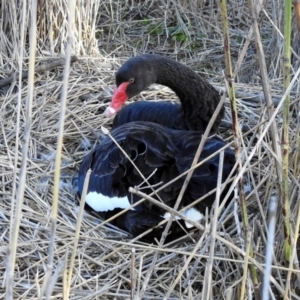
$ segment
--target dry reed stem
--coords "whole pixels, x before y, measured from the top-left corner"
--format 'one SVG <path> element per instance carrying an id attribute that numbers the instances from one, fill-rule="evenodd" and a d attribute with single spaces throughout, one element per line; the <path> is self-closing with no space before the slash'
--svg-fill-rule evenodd
<path id="1" fill-rule="evenodd" d="M 242 143 L 241 133 L 239 129 L 238 113 L 237 108 L 237 102 L 235 96 L 234 78 L 233 77 L 231 57 L 230 44 L 230 39 L 228 25 L 228 16 L 226 4 L 226 0 L 222 0 L 221 3 L 222 21 L 223 27 L 224 49 L 225 55 L 226 77 L 228 84 L 228 92 L 231 105 L 233 125 L 234 144 L 236 160 L 238 165 L 237 170 L 241 174 L 239 180 L 237 181 L 238 185 L 239 201 L 241 207 L 243 226 L 244 240 L 246 240 L 246 244 L 244 247 L 248 248 L 247 242 L 249 242 L 249 255 L 254 258 L 254 253 L 252 248 L 251 241 L 248 241 L 247 237 L 249 236 L 248 229 L 249 231 L 249 224 L 248 209 L 245 197 L 244 186 L 244 182 L 243 173 L 241 172 L 243 160 L 241 155 L 242 153 L 241 149 Z M 256 297 L 259 298 L 258 280 L 258 276 L 256 268 L 254 266 L 250 265 L 249 269 L 254 286 L 254 292 Z M 242 292 L 244 289 L 244 284 L 242 287 Z"/>
<path id="2" fill-rule="evenodd" d="M 269 117 L 270 118 L 274 110 L 273 109 L 270 87 L 268 77 L 264 51 L 262 45 L 258 23 L 258 13 L 256 7 L 257 3 L 253 4 L 253 0 L 248 0 L 248 3 L 251 16 L 253 20 L 253 24 L 255 36 L 255 40 L 258 54 L 257 59 L 258 57 L 262 80 L 263 88 L 267 106 Z M 272 122 L 271 126 L 272 142 L 273 149 L 276 154 L 278 158 L 276 161 L 276 169 L 279 182 L 283 181 L 282 180 L 282 164 L 281 166 L 282 159 L 280 145 L 280 140 L 277 127 L 276 122 Z M 280 186 L 278 186 L 279 190 L 278 191 L 281 196 L 281 191 Z"/>
<path id="3" fill-rule="evenodd" d="M 249 280 L 247 283 L 248 275 L 249 261 L 251 246 L 251 233 L 249 232 L 247 232 L 246 243 L 246 250 L 244 262 L 243 274 L 241 286 L 240 298 L 241 300 L 245 299 L 246 285 L 248 285 L 249 287 L 248 291 L 249 291 L 250 289 L 250 287 Z M 251 290 L 249 294 L 249 292 L 248 293 L 248 296 L 251 295 Z"/>
<path id="4" fill-rule="evenodd" d="M 54 253 L 56 230 L 57 223 L 58 205 L 59 188 L 61 172 L 62 152 L 63 144 L 63 140 L 67 99 L 71 57 L 71 53 L 73 37 L 74 19 L 75 8 L 74 1 L 70 0 L 69 2 L 68 19 L 68 36 L 66 50 L 66 57 L 64 69 L 64 75 L 62 85 L 61 99 L 60 110 L 60 117 L 59 117 L 56 153 L 55 164 L 54 181 L 52 203 L 51 220 L 51 231 L 48 255 L 47 273 L 46 274 L 44 284 L 42 291 L 42 296 L 45 290 L 45 298 L 49 300 L 51 296 L 52 290 L 50 289 L 51 285 L 49 284 L 53 267 Z M 68 289 L 67 290 L 67 299 L 69 298 Z M 81 224 L 79 221 L 79 226 Z"/>
<path id="5" fill-rule="evenodd" d="M 19 184 L 16 195 L 16 199 L 10 199 L 16 202 L 15 209 L 10 228 L 11 233 L 10 236 L 10 243 L 7 250 L 8 258 L 7 256 L 6 277 L 6 300 L 13 300 L 13 287 L 14 271 L 16 259 L 18 239 L 20 227 L 22 206 L 24 197 L 27 171 L 27 159 L 29 147 L 32 115 L 32 107 L 34 88 L 34 76 L 35 62 L 36 40 L 35 31 L 36 33 L 36 1 L 32 1 L 31 12 L 30 41 L 30 48 L 28 86 L 28 96 L 26 104 L 26 116 L 24 138 L 24 143 L 22 151 L 22 159 L 19 180 Z"/>
<path id="6" fill-rule="evenodd" d="M 202 294 L 202 299 L 205 300 L 209 300 L 211 295 L 210 296 L 211 289 L 212 277 L 213 261 L 215 242 L 215 238 L 217 226 L 217 222 L 219 214 L 219 206 L 221 193 L 222 175 L 224 160 L 224 152 L 220 152 L 219 164 L 218 177 L 216 194 L 216 198 L 213 209 L 211 215 L 211 237 L 210 252 L 209 259 L 207 263 L 207 266 L 205 270 L 205 276 L 206 280 L 204 283 L 205 285 Z"/>
<path id="7" fill-rule="evenodd" d="M 266 252 L 266 264 L 263 282 L 262 293 L 262 300 L 268 300 L 269 298 L 269 288 L 270 290 L 269 282 L 269 278 L 271 273 L 272 263 L 273 253 L 274 239 L 276 223 L 276 212 L 278 203 L 278 199 L 270 199 L 269 208 L 269 217 L 268 238 Z"/>

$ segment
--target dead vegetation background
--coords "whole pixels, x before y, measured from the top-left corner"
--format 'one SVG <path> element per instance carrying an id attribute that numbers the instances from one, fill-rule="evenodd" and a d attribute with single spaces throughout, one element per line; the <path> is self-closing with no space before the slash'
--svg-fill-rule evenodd
<path id="1" fill-rule="evenodd" d="M 43 299 L 45 290 L 47 299 L 79 299 L 211 299 L 240 299 L 242 290 L 245 286 L 247 299 L 259 299 L 250 276 L 243 272 L 250 263 L 254 263 L 260 275 L 264 272 L 269 200 L 277 194 L 277 180 L 270 134 L 266 134 L 261 143 L 255 144 L 268 121 L 262 93 L 260 76 L 247 1 L 228 1 L 228 16 L 230 27 L 231 51 L 235 77 L 240 123 L 250 125 L 252 130 L 244 135 L 243 144 L 248 153 L 256 146 L 256 154 L 245 174 L 245 182 L 251 189 L 247 196 L 250 225 L 248 229 L 250 242 L 254 250 L 254 260 L 247 261 L 246 242 L 241 232 L 241 219 L 237 200 L 230 210 L 220 214 L 213 256 L 209 254 L 212 238 L 210 221 L 206 220 L 204 232 L 195 231 L 192 236 L 199 245 L 188 239 L 161 247 L 134 242 L 129 235 L 109 225 L 101 226 L 101 220 L 84 212 L 77 248 L 73 248 L 79 208 L 73 187 L 80 160 L 102 139 L 101 126 L 110 127 L 110 121 L 101 116 L 113 92 L 115 70 L 128 58 L 141 53 L 154 53 L 168 56 L 187 65 L 208 79 L 216 88 L 225 90 L 223 38 L 219 3 L 212 0 L 152 1 L 139 1 L 77 0 L 75 9 L 74 38 L 72 42 L 72 54 L 76 54 L 79 60 L 71 65 L 64 128 L 58 212 L 53 254 L 53 262 L 49 263 L 49 252 L 53 190 L 63 75 L 63 66 L 35 74 L 27 169 L 13 281 L 13 299 Z M 18 191 L 20 169 L 23 159 L 22 152 L 26 130 L 28 80 L 18 81 L 18 72 L 29 68 L 30 24 L 32 12 L 31 3 L 3 0 L 0 3 L 0 81 L 12 75 L 11 83 L 0 87 L 1 122 L 0 149 L 0 254 L 0 300 L 5 298 L 7 256 L 10 249 L 10 223 L 14 223 L 14 196 Z M 41 0 L 37 2 L 36 66 L 47 64 L 55 58 L 64 57 L 68 36 L 68 3 L 60 0 L 50 1 Z M 260 28 L 273 100 L 277 104 L 283 93 L 282 87 L 283 77 L 283 2 L 274 0 L 257 5 Z M 290 195 L 292 228 L 299 216 L 299 81 L 292 88 L 292 102 L 290 112 Z M 283 220 L 280 206 L 277 216 L 270 295 L 271 299 L 280 299 L 289 287 L 285 280 L 287 270 L 284 265 L 283 246 Z M 178 101 L 170 90 L 161 86 L 153 86 L 138 97 L 148 99 Z M 299 68 L 297 26 L 293 31 L 293 73 Z M 298 285 L 299 266 L 295 257 L 293 284 Z M 283 119 L 279 113 L 275 120 L 280 133 Z M 232 142 L 231 131 L 222 132 L 222 137 Z M 230 105 L 227 100 L 226 120 L 231 121 Z M 299 299 L 296 289 L 291 292 L 291 299 Z M 74 262 L 70 263 L 72 251 L 76 253 Z M 208 260 L 212 265 L 212 272 L 208 273 L 209 267 Z M 71 271 L 71 283 L 66 280 Z M 154 256 L 157 261 L 152 265 Z"/>

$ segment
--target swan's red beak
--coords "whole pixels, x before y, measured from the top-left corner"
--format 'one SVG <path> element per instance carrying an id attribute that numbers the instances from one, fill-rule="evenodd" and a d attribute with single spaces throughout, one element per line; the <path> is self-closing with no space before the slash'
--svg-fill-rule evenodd
<path id="1" fill-rule="evenodd" d="M 125 82 L 121 84 L 120 85 L 120 86 L 116 88 L 115 87 L 114 96 L 113 94 L 112 100 L 109 106 L 105 109 L 104 114 L 107 117 L 111 117 L 115 115 L 121 108 L 123 105 L 128 99 L 128 97 L 126 93 L 127 86 L 129 85 L 129 82 Z"/>

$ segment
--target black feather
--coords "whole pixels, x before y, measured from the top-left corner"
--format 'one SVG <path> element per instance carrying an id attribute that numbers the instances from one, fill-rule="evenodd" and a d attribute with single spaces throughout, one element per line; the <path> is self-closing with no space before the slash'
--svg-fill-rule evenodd
<path id="1" fill-rule="evenodd" d="M 187 131 L 173 130 L 160 125 L 149 122 L 135 122 L 126 124 L 112 131 L 111 134 L 127 153 L 134 153 L 134 162 L 145 177 L 156 171 L 149 180 L 149 184 L 156 184 L 160 182 L 166 183 L 188 170 L 191 165 L 202 136 L 198 131 Z M 127 195 L 129 187 L 137 186 L 144 181 L 122 152 L 109 137 L 106 137 L 101 144 L 94 149 L 82 162 L 79 172 L 79 194 L 81 194 L 87 170 L 92 168 L 88 192 L 94 191 L 110 197 L 115 196 L 123 197 Z M 219 155 L 216 155 L 195 170 L 182 200 L 180 208 L 187 205 L 206 194 L 217 186 Z M 168 206 L 174 206 L 183 183 L 184 177 L 162 190 L 159 195 Z M 216 137 L 207 139 L 202 152 L 199 161 L 203 160 L 226 145 L 224 141 Z M 235 162 L 235 156 L 232 149 L 228 148 L 225 151 L 225 157 L 223 171 L 223 181 L 227 178 L 232 169 Z M 204 214 L 206 207 L 210 208 L 216 199 L 214 193 L 194 207 Z M 129 216 L 124 216 L 118 223 L 120 227 L 135 235 L 135 229 L 139 232 L 146 226 L 147 219 L 138 225 L 141 230 L 132 228 L 128 230 L 128 224 L 120 225 L 124 220 L 128 220 Z M 165 211 L 157 206 L 154 212 L 160 221 Z M 157 217 L 148 223 L 148 228 L 153 227 L 153 222 L 157 225 Z M 152 191 L 149 187 L 144 190 L 147 194 Z M 154 210 L 151 205 L 152 212 L 149 216 L 150 220 Z M 146 202 L 145 207 L 149 207 Z"/>
<path id="2" fill-rule="evenodd" d="M 172 89 L 179 98 L 181 105 L 177 104 L 152 102 L 137 102 L 129 105 L 120 110 L 114 120 L 111 134 L 145 177 L 151 176 L 148 181 L 151 185 L 164 184 L 175 178 L 190 168 L 202 136 L 201 131 L 205 130 L 220 101 L 220 97 L 217 91 L 206 81 L 192 70 L 177 62 L 161 56 L 145 54 L 131 59 L 122 65 L 116 75 L 116 82 L 117 86 L 127 82 L 126 95 L 130 98 L 136 95 L 153 83 L 162 84 Z M 88 169 L 92 168 L 88 192 L 96 192 L 109 197 L 128 197 L 134 204 L 140 199 L 135 195 L 129 195 L 128 188 L 140 184 L 144 187 L 143 192 L 148 193 L 152 192 L 138 172 L 129 160 L 108 136 L 89 155 L 85 157 L 80 167 L 78 185 L 81 196 L 84 180 Z M 165 211 L 158 207 L 146 201 L 112 221 L 115 225 L 129 232 L 135 236 L 156 225 L 161 221 Z M 219 155 L 216 155 L 195 170 L 181 202 L 180 208 L 184 207 L 216 188 L 219 169 Z M 164 188 L 158 194 L 165 204 L 173 208 L 186 177 L 184 176 L 175 182 Z M 207 139 L 199 160 L 203 160 L 226 145 L 220 138 L 215 137 Z M 225 153 L 222 182 L 226 179 L 231 171 L 235 162 L 235 157 L 232 149 L 226 148 Z M 211 194 L 194 207 L 203 214 L 207 208 L 211 207 L 215 199 L 215 194 Z M 173 221 L 169 239 L 186 232 Z M 224 115 L 224 108 L 222 108 L 214 123 L 212 131 L 217 130 Z M 159 227 L 147 236 L 147 239 L 159 238 L 163 228 Z M 120 209 L 100 213 L 106 219 L 116 214 Z"/>

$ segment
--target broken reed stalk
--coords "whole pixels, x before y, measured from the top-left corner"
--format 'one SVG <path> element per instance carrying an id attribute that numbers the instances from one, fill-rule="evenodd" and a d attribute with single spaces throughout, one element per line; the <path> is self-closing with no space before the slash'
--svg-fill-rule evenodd
<path id="1" fill-rule="evenodd" d="M 292 230 L 290 222 L 291 215 L 290 211 L 289 190 L 289 121 L 289 115 L 290 93 L 288 93 L 285 99 L 283 109 L 283 117 L 282 140 L 282 194 L 281 198 L 282 204 L 282 209 L 284 224 L 283 222 L 285 238 L 284 239 L 284 251 L 285 261 L 286 267 L 290 265 L 292 257 L 292 247 L 291 232 Z M 286 90 L 290 83 L 291 79 L 290 70 L 291 72 L 291 26 L 292 0 L 285 0 L 284 5 L 284 89 Z M 290 280 L 286 282 L 285 295 L 284 299 L 290 298 L 290 288 L 294 289 L 293 282 L 291 287 L 290 284 Z M 291 272 L 288 272 L 288 275 L 291 279 Z"/>
<path id="2" fill-rule="evenodd" d="M 130 283 L 131 293 L 131 299 L 134 299 L 135 295 L 136 285 L 136 278 L 137 280 L 135 265 L 136 261 L 135 252 L 136 252 L 134 246 L 131 251 L 131 260 L 130 273 L 130 277 L 131 285 Z"/>
<path id="3" fill-rule="evenodd" d="M 22 17 L 22 21 L 20 35 L 19 58 L 19 80 L 18 78 L 19 86 L 18 96 L 17 109 L 16 131 L 15 150 L 15 155 L 13 173 L 13 184 L 11 201 L 12 205 L 11 208 L 11 212 L 15 211 L 14 210 L 15 201 L 14 200 L 16 196 L 17 182 L 17 169 L 19 156 L 18 155 L 19 140 L 20 128 L 20 122 L 22 94 L 22 77 L 23 69 L 22 71 L 24 52 L 24 39 L 26 12 L 26 1 L 24 1 L 23 8 Z M 10 228 L 14 228 L 13 227 L 14 218 L 12 217 L 10 221 Z M 10 230 L 10 241 L 12 237 L 12 230 Z M 27 74 L 29 73 L 28 71 Z"/>
<path id="4" fill-rule="evenodd" d="M 257 51 L 257 55 L 260 68 L 261 75 L 263 87 L 263 91 L 265 96 L 266 105 L 269 117 L 270 119 L 274 112 L 274 105 L 272 100 L 271 93 L 270 85 L 268 79 L 267 69 L 266 64 L 264 52 L 262 45 L 261 38 L 259 30 L 257 17 L 256 8 L 255 8 L 252 0 L 248 0 L 249 9 L 253 22 L 254 34 Z M 281 166 L 282 161 L 281 156 L 280 141 L 276 124 L 275 120 L 273 120 L 270 125 L 270 129 L 271 133 L 273 150 L 276 155 L 275 160 L 276 170 L 279 183 L 282 181 L 282 164 Z M 278 194 L 281 195 L 281 189 L 278 184 Z"/>
<path id="5" fill-rule="evenodd" d="M 222 23 L 224 42 L 224 47 L 226 70 L 226 79 L 228 83 L 228 91 L 231 105 L 232 115 L 233 128 L 234 140 L 235 153 L 238 164 L 238 172 L 242 172 L 241 149 L 241 142 L 242 138 L 240 133 L 237 112 L 237 105 L 235 96 L 234 85 L 234 80 L 232 74 L 232 69 L 230 47 L 230 41 L 228 23 L 227 6 L 226 8 L 227 0 L 221 0 L 221 9 Z M 243 181 L 243 175 L 241 174 L 238 181 L 239 199 L 241 207 L 242 215 L 242 219 L 244 227 L 244 239 L 246 242 L 245 246 L 247 249 L 248 238 L 247 240 L 249 226 L 249 222 L 245 197 Z M 257 270 L 255 266 L 251 264 L 249 267 L 251 275 L 253 281 L 255 294 L 259 297 L 259 282 L 258 277 Z M 251 245 L 251 241 L 249 241 L 249 254 L 251 258 L 254 258 L 253 250 Z"/>
<path id="6" fill-rule="evenodd" d="M 31 7 L 31 21 L 29 39 L 30 50 L 29 55 L 28 87 L 28 94 L 26 106 L 26 116 L 24 132 L 24 141 L 22 149 L 22 158 L 19 179 L 19 184 L 16 195 L 15 213 L 12 221 L 10 224 L 10 241 L 8 247 L 8 254 L 6 270 L 6 299 L 11 300 L 14 298 L 13 293 L 13 285 L 14 271 L 16 258 L 18 239 L 24 195 L 26 182 L 27 164 L 28 152 L 30 140 L 32 113 L 32 108 L 34 84 L 35 54 L 36 56 L 36 26 L 37 4 L 36 0 L 32 0 Z M 16 154 L 18 157 L 18 147 L 16 147 Z M 26 7 L 24 4 L 23 9 Z"/>
<path id="7" fill-rule="evenodd" d="M 66 275 L 66 280 L 64 280 L 64 299 L 70 299 L 71 281 L 74 268 L 75 258 L 77 252 L 79 239 L 81 226 L 83 218 L 85 202 L 85 200 L 88 188 L 91 173 L 91 169 L 89 169 L 87 173 L 85 178 L 84 183 L 82 194 L 80 201 L 80 205 L 77 219 L 76 230 L 74 238 L 74 242 L 73 244 L 71 257 L 67 274 Z M 67 256 L 66 259 L 67 261 Z"/>
<path id="8" fill-rule="evenodd" d="M 243 269 L 243 275 L 241 284 L 240 299 L 241 300 L 248 299 L 245 297 L 246 291 L 246 286 L 248 282 L 248 290 L 250 286 L 250 285 L 248 281 L 247 280 L 248 276 L 249 260 L 251 245 L 251 243 L 252 235 L 250 231 L 247 231 L 246 244 L 245 255 Z"/>
<path id="9" fill-rule="evenodd" d="M 265 269 L 263 281 L 262 294 L 262 300 L 268 300 L 269 298 L 270 282 L 270 277 L 272 269 L 272 265 L 274 241 L 276 226 L 276 216 L 278 201 L 275 195 L 275 197 L 271 197 L 269 204 L 269 223 L 268 228 L 267 241 L 265 265 Z"/>
<path id="10" fill-rule="evenodd" d="M 214 261 L 215 245 L 216 238 L 215 237 L 217 229 L 217 224 L 220 211 L 219 207 L 221 194 L 221 188 L 223 171 L 224 157 L 224 151 L 220 152 L 219 162 L 218 179 L 217 183 L 216 198 L 214 205 L 214 209 L 212 210 L 211 217 L 211 233 L 210 250 L 209 257 L 205 271 L 205 277 L 206 279 L 204 283 L 204 287 L 202 293 L 202 299 L 204 300 L 208 300 L 212 298 L 211 291 L 212 281 L 213 265 Z"/>
<path id="11" fill-rule="evenodd" d="M 61 97 L 60 106 L 59 129 L 57 139 L 57 144 L 55 164 L 53 193 L 52 204 L 50 237 L 48 255 L 48 261 L 44 284 L 44 288 L 46 291 L 46 299 L 50 299 L 51 295 L 49 290 L 47 286 L 50 279 L 53 267 L 54 255 L 55 235 L 56 229 L 57 217 L 59 194 L 59 188 L 61 168 L 62 149 L 63 143 L 64 125 L 67 100 L 68 88 L 68 84 L 70 69 L 71 54 L 73 38 L 73 32 L 75 9 L 75 0 L 70 0 L 69 3 L 68 26 L 69 26 L 68 33 L 68 42 L 66 48 L 66 58 L 64 70 L 62 90 Z"/>

